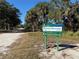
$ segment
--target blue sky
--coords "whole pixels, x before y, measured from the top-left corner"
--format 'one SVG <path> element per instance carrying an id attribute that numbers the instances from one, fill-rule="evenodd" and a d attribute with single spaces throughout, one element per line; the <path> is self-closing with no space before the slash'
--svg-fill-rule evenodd
<path id="1" fill-rule="evenodd" d="M 37 3 L 45 1 L 49 1 L 47 0 L 7 0 L 7 3 L 8 1 L 11 5 L 12 4 L 20 10 L 21 14 L 20 18 L 22 21 L 22 23 L 24 23 L 26 12 L 37 4 Z M 76 0 L 71 0 L 73 2 Z"/>
<path id="2" fill-rule="evenodd" d="M 72 3 L 73 1 L 73 3 L 77 1 L 75 0 L 71 0 Z M 79 0 L 76 0 L 78 1 L 79 1 Z"/>
<path id="3" fill-rule="evenodd" d="M 21 13 L 21 17 L 20 18 L 22 21 L 24 23 L 26 12 L 37 4 L 37 3 L 45 1 L 49 1 L 47 0 L 5 0 L 8 2 L 11 4 L 12 4 L 19 9 Z"/>

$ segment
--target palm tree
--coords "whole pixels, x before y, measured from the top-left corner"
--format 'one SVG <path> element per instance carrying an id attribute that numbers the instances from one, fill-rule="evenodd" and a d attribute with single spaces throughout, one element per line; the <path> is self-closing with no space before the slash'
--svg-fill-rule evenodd
<path id="1" fill-rule="evenodd" d="M 37 31 L 34 29 L 38 29 L 39 30 L 40 29 L 41 31 L 41 27 L 44 22 L 46 22 L 47 18 L 46 19 L 48 12 L 48 3 L 44 2 L 42 3 L 38 3 L 35 7 L 30 10 L 29 11 L 26 16 L 27 16 L 25 20 L 26 20 L 27 25 L 28 24 L 27 28 L 30 24 L 31 26 L 29 27 L 33 30 L 31 31 Z"/>
<path id="2" fill-rule="evenodd" d="M 53 17 L 53 18 L 58 19 L 60 19 L 62 12 L 66 10 L 66 6 L 62 0 L 51 0 L 49 3 L 49 9 L 51 13 L 52 11 Z"/>

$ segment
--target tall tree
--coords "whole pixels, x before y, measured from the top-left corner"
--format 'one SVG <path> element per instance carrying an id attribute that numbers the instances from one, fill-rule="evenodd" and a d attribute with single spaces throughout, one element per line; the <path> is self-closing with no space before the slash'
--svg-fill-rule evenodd
<path id="1" fill-rule="evenodd" d="M 65 21 L 64 22 L 65 26 L 67 30 L 73 30 L 71 31 L 76 32 L 78 30 L 79 26 L 79 22 L 78 18 L 79 20 L 78 15 L 79 17 L 78 10 L 79 7 L 77 6 L 79 5 L 77 1 L 76 3 L 68 5 L 66 6 L 68 6 L 65 12 L 65 17 L 66 15 L 67 19 L 64 18 Z M 69 2 L 69 0 L 66 1 Z"/>
<path id="2" fill-rule="evenodd" d="M 1 2 L 0 5 L 0 27 L 6 30 L 10 29 L 14 27 L 17 27 L 15 26 L 21 23 L 21 22 L 19 18 L 20 12 L 17 8 L 12 5 L 11 6 L 8 2 L 4 1 L 5 2 Z"/>
<path id="3" fill-rule="evenodd" d="M 42 30 L 41 29 L 42 24 L 47 22 L 47 19 L 48 15 L 47 17 L 48 13 L 48 3 L 44 2 L 43 3 L 39 3 L 33 8 L 28 12 L 25 20 L 26 20 L 28 26 L 31 26 L 29 27 L 33 30 L 32 31 L 40 30 L 38 29 Z M 28 25 L 28 24 L 29 24 L 30 25 Z"/>
<path id="4" fill-rule="evenodd" d="M 66 5 L 65 5 L 63 0 L 50 0 L 49 5 L 49 9 L 52 14 L 53 14 L 52 17 L 56 19 L 61 19 L 61 16 L 62 12 L 66 10 Z"/>

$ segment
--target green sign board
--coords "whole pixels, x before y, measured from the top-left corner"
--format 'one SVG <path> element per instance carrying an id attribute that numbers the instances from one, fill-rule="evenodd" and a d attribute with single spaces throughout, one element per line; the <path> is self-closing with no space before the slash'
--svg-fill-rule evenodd
<path id="1" fill-rule="evenodd" d="M 57 37 L 56 38 L 61 36 L 62 35 L 63 25 L 64 24 L 45 24 L 47 25 L 43 25 L 42 30 L 43 30 L 43 34 L 45 38 L 45 42 L 44 40 L 45 43 L 45 47 L 46 49 L 48 44 L 47 40 L 48 42 L 47 36 L 50 35 Z M 59 50 L 59 39 L 56 39 L 57 46 L 57 50 Z"/>

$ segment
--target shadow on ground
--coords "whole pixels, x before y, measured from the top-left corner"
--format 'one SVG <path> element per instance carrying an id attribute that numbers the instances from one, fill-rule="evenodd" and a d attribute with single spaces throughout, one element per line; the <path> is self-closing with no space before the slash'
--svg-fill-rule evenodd
<path id="1" fill-rule="evenodd" d="M 72 48 L 78 47 L 79 46 L 68 44 L 60 44 L 59 47 L 64 47 L 62 48 L 58 51 L 64 50 L 69 48 L 73 49 Z"/>

